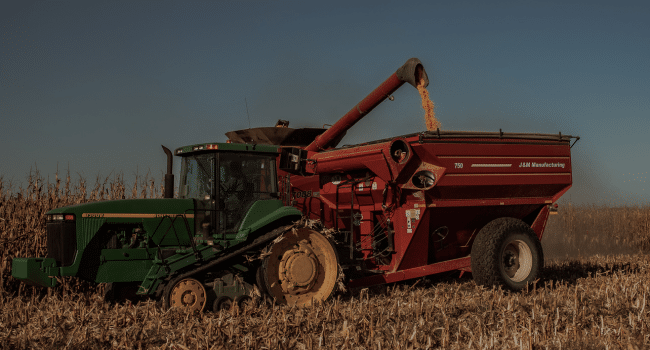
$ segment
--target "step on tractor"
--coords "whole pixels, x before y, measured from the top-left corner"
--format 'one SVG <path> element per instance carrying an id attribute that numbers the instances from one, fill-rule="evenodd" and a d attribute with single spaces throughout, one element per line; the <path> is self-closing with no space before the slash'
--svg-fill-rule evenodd
<path id="1" fill-rule="evenodd" d="M 263 127 L 227 132 L 228 141 L 205 143 L 177 148 L 173 153 L 182 160 L 177 199 L 174 194 L 171 151 L 163 146 L 168 158 L 164 198 L 100 201 L 53 209 L 46 214 L 47 258 L 13 258 L 12 276 L 32 285 L 54 287 L 59 276 L 72 276 L 98 283 L 108 283 L 106 300 L 118 301 L 149 297 L 159 301 L 166 307 L 185 307 L 195 311 L 218 310 L 247 302 L 255 295 L 267 296 L 278 303 L 302 306 L 328 299 L 340 285 L 356 288 L 401 281 L 449 271 L 471 272 L 477 284 L 519 290 L 536 279 L 544 263 L 540 241 L 552 206 L 572 185 L 570 148 L 573 135 L 432 130 L 359 144 L 337 147 L 348 129 L 405 83 L 428 86 L 429 79 L 420 60 L 412 58 L 331 127 L 292 129 L 282 120 L 274 127 Z"/>

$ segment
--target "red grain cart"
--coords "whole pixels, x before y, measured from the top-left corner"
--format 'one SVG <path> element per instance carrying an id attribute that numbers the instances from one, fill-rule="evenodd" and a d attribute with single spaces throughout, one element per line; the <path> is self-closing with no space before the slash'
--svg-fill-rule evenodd
<path id="1" fill-rule="evenodd" d="M 543 265 L 543 253 L 540 243 L 551 207 L 572 185 L 570 142 L 578 137 L 558 134 L 509 133 L 503 132 L 429 131 L 333 149 L 351 126 L 406 82 L 414 86 L 423 79 L 428 85 L 428 78 L 419 60 L 411 59 L 394 74 L 329 129 L 256 128 L 227 134 L 233 142 L 271 143 L 284 146 L 278 161 L 281 186 L 285 200 L 302 211 L 306 217 L 320 221 L 325 228 L 334 230 L 332 238 L 350 287 L 361 287 L 410 279 L 453 270 L 471 271 L 477 283 L 519 289 L 536 279 Z"/>

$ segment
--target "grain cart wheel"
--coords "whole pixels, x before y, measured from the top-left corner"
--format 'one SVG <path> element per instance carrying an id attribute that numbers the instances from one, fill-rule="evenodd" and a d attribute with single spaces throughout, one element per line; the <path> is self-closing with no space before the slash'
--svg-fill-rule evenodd
<path id="1" fill-rule="evenodd" d="M 519 290 L 536 279 L 543 266 L 543 253 L 541 244 L 533 230 L 521 220 L 513 218 L 500 218 L 492 221 L 482 228 L 471 247 L 471 266 L 473 277 L 477 284 L 487 286 L 503 286 L 513 290 Z"/>
<path id="2" fill-rule="evenodd" d="M 206 304 L 206 291 L 203 285 L 195 279 L 191 278 L 185 278 L 171 284 L 166 288 L 165 295 L 165 306 L 170 307 L 182 307 L 187 308 L 192 311 L 203 311 Z"/>
<path id="3" fill-rule="evenodd" d="M 279 303 L 300 306 L 310 305 L 313 301 L 323 301 L 329 298 L 334 291 L 338 274 L 338 261 L 336 253 L 329 240 L 319 233 L 308 228 L 302 228 L 285 234 L 281 240 L 273 245 L 270 253 L 263 262 L 261 275 L 266 292 Z"/>

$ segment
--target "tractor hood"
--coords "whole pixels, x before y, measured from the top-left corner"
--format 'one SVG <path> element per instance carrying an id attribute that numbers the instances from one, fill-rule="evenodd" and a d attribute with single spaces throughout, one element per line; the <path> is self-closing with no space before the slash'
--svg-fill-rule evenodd
<path id="1" fill-rule="evenodd" d="M 89 243 L 99 229 L 105 224 L 130 224 L 142 227 L 154 244 L 189 244 L 189 240 L 193 232 L 194 222 L 194 199 L 128 199 L 126 200 L 114 200 L 86 203 L 54 209 L 46 213 L 47 222 L 51 223 L 59 221 L 74 222 L 75 226 L 77 247 L 82 247 Z M 48 245 L 55 244 L 48 239 Z M 165 234 L 171 229 L 171 233 Z"/>
<path id="2" fill-rule="evenodd" d="M 193 214 L 194 205 L 192 199 L 126 199 L 124 200 L 111 200 L 80 204 L 53 209 L 47 212 L 46 215 L 55 214 L 74 214 L 77 219 L 85 217 L 122 218 L 150 218 L 161 217 L 166 215 Z"/>
<path id="3" fill-rule="evenodd" d="M 53 209 L 46 213 L 47 251 L 47 258 L 15 258 L 12 262 L 12 275 L 16 278 L 32 285 L 52 287 L 56 285 L 55 276 L 75 276 L 83 279 L 102 282 L 126 280 L 143 277 L 151 266 L 154 247 L 163 246 L 189 246 L 194 232 L 194 199 L 131 199 L 129 200 L 115 200 L 86 203 Z M 118 235 L 123 231 L 121 241 L 131 242 L 132 247 L 116 243 L 115 247 L 106 246 L 113 235 Z M 117 253 L 109 254 L 116 249 Z"/>

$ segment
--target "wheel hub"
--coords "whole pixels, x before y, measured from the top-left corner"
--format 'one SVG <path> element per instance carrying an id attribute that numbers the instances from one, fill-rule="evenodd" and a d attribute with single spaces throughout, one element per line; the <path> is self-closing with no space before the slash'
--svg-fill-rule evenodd
<path id="1" fill-rule="evenodd" d="M 515 282 L 520 282 L 526 279 L 532 268 L 532 254 L 530 248 L 522 240 L 515 240 L 507 244 L 503 252 L 503 267 L 507 276 Z"/>
<path id="2" fill-rule="evenodd" d="M 506 251 L 504 261 L 506 268 L 511 268 L 517 265 L 518 265 L 518 258 L 516 253 L 511 251 Z"/>
<path id="3" fill-rule="evenodd" d="M 193 311 L 202 311 L 206 302 L 206 294 L 205 289 L 199 281 L 191 278 L 187 278 L 180 281 L 173 287 L 169 295 L 170 307 L 183 307 L 188 308 Z"/>
<path id="4" fill-rule="evenodd" d="M 293 250 L 288 251 L 283 254 L 280 264 L 280 280 L 284 291 L 293 294 L 299 294 L 311 288 L 315 282 L 318 276 L 318 267 L 319 263 L 317 258 L 310 246 L 310 241 L 304 240 L 294 246 Z"/>
<path id="5" fill-rule="evenodd" d="M 196 297 L 194 293 L 190 291 L 186 291 L 183 293 L 182 300 L 182 304 L 185 305 L 192 305 L 195 303 L 196 299 Z"/>

